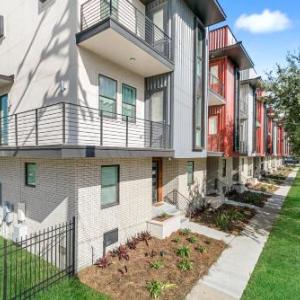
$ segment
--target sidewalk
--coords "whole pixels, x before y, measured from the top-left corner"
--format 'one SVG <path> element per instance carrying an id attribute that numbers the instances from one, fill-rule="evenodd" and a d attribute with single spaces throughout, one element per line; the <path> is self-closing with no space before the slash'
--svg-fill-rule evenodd
<path id="1" fill-rule="evenodd" d="M 234 236 L 208 228 L 192 222 L 189 223 L 191 229 L 194 231 L 216 239 L 223 240 L 228 244 L 228 248 L 224 250 L 222 254 L 215 265 L 213 265 L 209 271 L 208 275 L 199 280 L 186 298 L 186 300 L 227 300 L 240 299 L 262 251 L 265 243 L 267 240 L 273 224 L 277 217 L 283 203 L 298 172 L 294 171 L 289 176 L 285 183 L 279 188 L 263 208 L 257 210 L 258 212 L 240 236 Z"/>

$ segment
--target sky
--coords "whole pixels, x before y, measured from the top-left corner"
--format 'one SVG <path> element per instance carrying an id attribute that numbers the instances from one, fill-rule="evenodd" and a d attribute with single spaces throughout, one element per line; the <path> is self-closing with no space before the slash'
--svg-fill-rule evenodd
<path id="1" fill-rule="evenodd" d="M 259 75 L 265 76 L 266 72 L 272 70 L 277 63 L 284 64 L 286 55 L 288 51 L 295 51 L 300 49 L 300 0 L 219 0 L 220 5 L 222 6 L 228 18 L 224 23 L 230 26 L 237 39 L 242 41 L 244 46 L 255 64 L 255 68 Z M 218 26 L 224 24 L 219 22 Z"/>

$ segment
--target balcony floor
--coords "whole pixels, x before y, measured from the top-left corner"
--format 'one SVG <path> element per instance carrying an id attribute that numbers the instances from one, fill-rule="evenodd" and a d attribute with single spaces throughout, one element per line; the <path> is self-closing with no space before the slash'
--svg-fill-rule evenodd
<path id="1" fill-rule="evenodd" d="M 165 73 L 172 71 L 174 68 L 172 63 L 146 44 L 142 39 L 135 35 L 129 30 L 117 22 L 111 19 L 107 19 L 81 32 L 76 35 L 77 43 L 78 45 L 95 53 L 127 69 L 144 77 L 148 77 Z"/>

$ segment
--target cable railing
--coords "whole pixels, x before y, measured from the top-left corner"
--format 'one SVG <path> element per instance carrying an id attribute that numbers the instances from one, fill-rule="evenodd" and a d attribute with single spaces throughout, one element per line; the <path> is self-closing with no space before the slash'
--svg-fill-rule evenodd
<path id="1" fill-rule="evenodd" d="M 216 93 L 221 96 L 224 97 L 224 85 L 222 81 L 217 77 L 211 73 L 209 73 L 209 88 Z"/>
<path id="2" fill-rule="evenodd" d="M 156 122 L 135 117 L 131 117 L 113 112 L 108 112 L 98 109 L 65 102 L 58 103 L 0 118 L 0 146 L 14 147 L 33 146 L 68 145 L 96 146 L 103 147 L 130 148 L 170 149 L 170 126 L 165 123 Z"/>
<path id="3" fill-rule="evenodd" d="M 81 31 L 87 30 L 108 19 L 112 19 L 135 35 L 138 38 L 142 40 L 161 55 L 170 60 L 171 60 L 171 38 L 161 29 L 157 26 L 146 16 L 131 3 L 127 0 L 90 0 L 81 5 Z"/>

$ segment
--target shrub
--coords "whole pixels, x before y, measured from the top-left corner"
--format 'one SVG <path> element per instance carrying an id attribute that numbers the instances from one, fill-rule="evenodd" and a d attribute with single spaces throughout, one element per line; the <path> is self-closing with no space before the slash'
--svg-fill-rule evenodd
<path id="1" fill-rule="evenodd" d="M 198 244 L 195 248 L 196 251 L 202 253 L 206 252 L 206 248 L 203 246 L 199 245 Z"/>
<path id="2" fill-rule="evenodd" d="M 140 233 L 139 233 L 137 237 L 137 238 L 139 241 L 143 241 L 145 242 L 147 246 L 149 246 L 149 242 L 148 241 L 152 239 L 152 238 L 151 234 L 147 231 L 145 231 Z"/>
<path id="3" fill-rule="evenodd" d="M 229 217 L 226 213 L 222 212 L 221 212 L 217 214 L 214 221 L 216 226 L 218 227 L 222 230 L 226 231 L 230 229 L 231 225 L 231 221 Z"/>
<path id="4" fill-rule="evenodd" d="M 191 232 L 191 230 L 187 228 L 183 228 L 185 229 L 180 229 L 179 232 L 180 234 L 186 236 L 190 234 Z"/>
<path id="5" fill-rule="evenodd" d="M 152 280 L 152 281 L 147 283 L 146 287 L 148 291 L 150 294 L 151 298 L 158 299 L 156 298 L 160 297 L 163 291 L 163 290 L 176 287 L 176 285 L 175 284 L 165 283 L 159 282 L 161 281 Z"/>
<path id="6" fill-rule="evenodd" d="M 185 257 L 189 257 L 190 255 L 190 251 L 189 247 L 185 246 L 181 246 L 183 247 L 178 248 L 176 253 L 178 257 L 179 256 L 183 258 Z"/>
<path id="7" fill-rule="evenodd" d="M 192 262 L 188 261 L 190 260 L 184 259 L 180 261 L 177 266 L 181 271 L 188 271 L 192 269 Z"/>
<path id="8" fill-rule="evenodd" d="M 163 267 L 163 263 L 160 261 L 155 261 L 150 263 L 150 268 L 157 270 L 158 270 Z"/>
<path id="9" fill-rule="evenodd" d="M 119 259 L 119 260 L 126 259 L 124 260 L 129 260 L 129 256 L 127 247 L 124 245 L 120 245 L 115 251 Z"/>
<path id="10" fill-rule="evenodd" d="M 191 243 L 192 244 L 196 243 L 197 242 L 197 238 L 193 236 L 192 236 L 188 238 L 187 237 L 187 241 Z"/>
<path id="11" fill-rule="evenodd" d="M 139 244 L 139 240 L 135 237 L 132 238 L 127 240 L 126 246 L 131 250 L 135 250 L 137 247 L 138 242 Z"/>
<path id="12" fill-rule="evenodd" d="M 95 264 L 98 267 L 103 269 L 109 267 L 107 266 L 111 265 L 111 262 L 109 261 L 109 257 L 107 256 L 103 256 L 103 257 L 97 260 Z"/>

